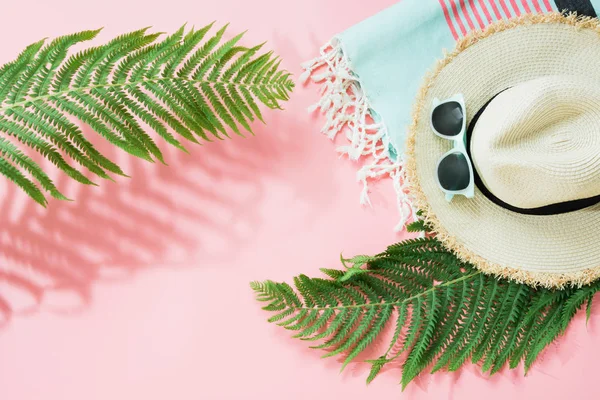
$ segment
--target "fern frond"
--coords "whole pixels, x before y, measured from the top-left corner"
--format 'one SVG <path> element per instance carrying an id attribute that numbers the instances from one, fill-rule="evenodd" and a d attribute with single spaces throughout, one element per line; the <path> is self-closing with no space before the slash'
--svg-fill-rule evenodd
<path id="1" fill-rule="evenodd" d="M 251 123 L 258 119 L 264 122 L 258 103 L 273 109 L 281 109 L 280 102 L 288 100 L 294 85 L 289 73 L 279 68 L 279 60 L 271 52 L 258 55 L 262 45 L 249 48 L 238 45 L 243 33 L 225 41 L 227 25 L 210 36 L 213 23 L 198 30 L 182 28 L 160 41 L 161 34 L 149 34 L 147 28 L 118 36 L 104 45 L 90 48 L 70 55 L 72 47 L 95 38 L 100 31 L 92 30 L 59 37 L 46 44 L 45 39 L 28 46 L 15 60 L 0 67 L 0 173 L 15 183 L 37 202 L 46 206 L 45 193 L 59 199 L 65 199 L 45 172 L 20 147 L 28 148 L 40 154 L 73 179 L 85 184 L 94 184 L 92 177 L 111 179 L 110 174 L 126 176 L 122 169 L 96 149 L 69 117 L 77 118 L 114 145 L 133 155 L 151 161 L 165 162 L 160 148 L 143 126 L 148 127 L 169 144 L 186 151 L 180 138 L 194 143 L 227 137 L 229 130 L 243 136 L 244 131 L 252 133 Z"/>
<path id="2" fill-rule="evenodd" d="M 431 231 L 430 227 L 426 224 L 424 220 L 417 220 L 415 221 L 410 223 L 406 225 L 406 228 L 407 232 L 429 232 Z"/>
<path id="3" fill-rule="evenodd" d="M 482 369 L 493 374 L 506 365 L 515 368 L 524 360 L 525 373 L 548 344 L 565 331 L 578 309 L 587 304 L 588 316 L 592 297 L 600 288 L 600 283 L 580 288 L 570 288 L 559 291 L 539 289 L 486 275 L 460 260 L 433 237 L 405 241 L 388 247 L 386 251 L 375 256 L 359 256 L 341 261 L 347 270 L 323 270 L 328 279 L 299 276 L 294 280 L 296 291 L 284 283 L 267 282 L 251 284 L 259 300 L 267 303 L 266 310 L 276 309 L 277 313 L 271 320 L 296 333 L 294 337 L 322 343 L 312 347 L 327 350 L 326 357 L 344 354 L 343 369 L 381 335 L 387 324 L 395 323 L 394 332 L 385 352 L 378 358 L 369 361 L 372 369 L 366 381 L 371 382 L 385 366 L 404 356 L 401 381 L 403 388 L 428 367 L 434 372 L 443 369 L 456 370 L 469 361 L 481 363 Z M 287 318 L 283 325 L 278 321 Z"/>

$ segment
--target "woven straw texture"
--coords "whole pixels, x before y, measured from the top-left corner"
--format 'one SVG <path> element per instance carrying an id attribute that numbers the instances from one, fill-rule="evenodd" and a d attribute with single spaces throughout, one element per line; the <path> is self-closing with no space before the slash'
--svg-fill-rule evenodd
<path id="1" fill-rule="evenodd" d="M 541 77 L 506 90 L 493 99 L 479 118 L 474 128 L 471 143 L 472 160 L 486 187 L 497 197 L 507 203 L 519 208 L 533 208 L 600 195 L 600 82 L 575 75 Z"/>
<path id="2" fill-rule="evenodd" d="M 585 82 L 600 82 L 600 24 L 597 19 L 579 18 L 573 15 L 565 16 L 557 14 L 530 15 L 492 25 L 482 32 L 475 32 L 461 40 L 454 51 L 441 60 L 427 77 L 417 97 L 407 143 L 407 179 L 416 204 L 441 241 L 461 258 L 485 272 L 532 285 L 559 288 L 567 285 L 580 286 L 600 278 L 600 204 L 581 210 L 559 215 L 543 216 L 517 214 L 496 205 L 477 190 L 473 200 L 458 196 L 449 204 L 435 181 L 435 168 L 439 157 L 450 149 L 451 143 L 434 135 L 428 122 L 433 98 L 445 99 L 459 92 L 465 96 L 468 120 L 495 95 L 508 88 L 530 88 L 517 96 L 508 95 L 495 105 L 512 111 L 510 118 L 498 116 L 502 109 L 490 114 L 481 126 L 501 125 L 491 133 L 510 144 L 500 147 L 481 132 L 473 132 L 473 151 L 482 150 L 473 163 L 486 172 L 484 179 L 489 188 L 523 207 L 538 206 L 577 197 L 598 194 L 598 155 L 591 149 L 598 149 L 598 110 L 597 83 L 584 90 Z M 544 134 L 532 140 L 520 156 L 528 156 L 530 165 L 538 176 L 527 175 L 527 168 L 513 176 L 511 171 L 501 173 L 497 165 L 491 167 L 484 157 L 494 157 L 496 164 L 503 157 L 516 157 L 511 149 L 537 125 L 545 130 Z M 544 91 L 562 106 L 558 109 L 567 110 L 569 125 L 558 115 L 540 120 L 553 107 L 545 104 Z M 527 120 L 530 127 L 518 128 L 519 121 Z M 553 161 L 544 160 L 554 153 L 562 155 Z M 562 186 L 552 182 L 559 175 Z M 594 181 L 597 187 L 589 189 L 589 181 Z M 585 137 L 573 138 L 585 131 Z M 553 193 L 548 193 L 549 186 L 554 188 Z M 566 87 L 564 96 L 558 95 Z M 532 152 L 539 152 L 532 158 Z"/>

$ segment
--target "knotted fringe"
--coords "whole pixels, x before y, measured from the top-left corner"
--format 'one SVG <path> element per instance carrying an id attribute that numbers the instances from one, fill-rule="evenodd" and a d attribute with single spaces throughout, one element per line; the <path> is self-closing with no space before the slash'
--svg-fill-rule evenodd
<path id="1" fill-rule="evenodd" d="M 397 197 L 397 204 L 401 219 L 394 230 L 401 231 L 408 221 L 417 219 L 416 210 L 413 206 L 412 198 L 407 189 L 407 181 L 404 171 L 404 162 L 400 155 L 394 162 L 390 156 L 390 145 L 386 125 L 372 108 L 366 94 L 362 88 L 360 80 L 352 71 L 350 62 L 344 53 L 340 41 L 335 39 L 320 48 L 320 56 L 301 65 L 305 71 L 300 78 L 304 84 L 310 78 L 313 82 L 321 84 L 320 100 L 308 109 L 311 113 L 319 109 L 326 116 L 326 123 L 320 131 L 332 140 L 341 132 L 345 132 L 348 144 L 337 148 L 337 152 L 348 155 L 351 160 L 369 160 L 357 173 L 357 180 L 363 184 L 363 188 L 360 200 L 361 204 L 371 206 L 369 195 L 369 183 L 378 179 L 387 177 L 391 178 Z"/>

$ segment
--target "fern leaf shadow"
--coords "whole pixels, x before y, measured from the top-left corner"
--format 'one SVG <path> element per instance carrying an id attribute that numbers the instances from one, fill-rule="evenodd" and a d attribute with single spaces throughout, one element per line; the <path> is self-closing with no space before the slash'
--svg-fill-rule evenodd
<path id="1" fill-rule="evenodd" d="M 56 181 L 62 191 L 76 201 L 72 202 L 51 201 L 47 210 L 40 207 L 7 182 L 0 182 L 0 317 L 0 327 L 7 325 L 13 315 L 34 314 L 41 309 L 64 313 L 73 313 L 83 310 L 92 300 L 91 286 L 97 282 L 126 280 L 152 265 L 170 268 L 209 265 L 213 262 L 235 261 L 235 253 L 232 248 L 251 244 L 252 235 L 262 220 L 259 204 L 270 182 L 285 182 L 286 171 L 281 164 L 291 165 L 301 173 L 295 164 L 301 163 L 307 148 L 301 134 L 310 129 L 286 117 L 269 113 L 266 125 L 254 124 L 255 136 L 246 138 L 235 137 L 222 142 L 186 146 L 191 154 L 162 146 L 168 166 L 148 163 L 123 154 L 100 139 L 90 128 L 83 126 L 84 132 L 101 151 L 120 165 L 131 178 L 117 179 L 118 183 L 104 181 L 97 187 L 75 184 L 58 175 Z"/>

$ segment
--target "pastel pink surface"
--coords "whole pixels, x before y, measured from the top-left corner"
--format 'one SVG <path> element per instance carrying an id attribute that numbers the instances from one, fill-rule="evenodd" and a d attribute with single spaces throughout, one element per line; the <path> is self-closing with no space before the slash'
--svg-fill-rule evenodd
<path id="1" fill-rule="evenodd" d="M 191 399 L 435 399 L 527 399 L 598 398 L 600 391 L 596 381 L 600 352 L 600 311 L 595 311 L 587 328 L 581 314 L 564 337 L 545 354 L 526 379 L 520 369 L 488 378 L 470 366 L 455 374 L 425 375 L 401 394 L 398 369 L 390 369 L 366 387 L 367 367 L 355 362 L 340 375 L 340 360 L 325 359 L 265 320 L 267 316 L 255 301 L 247 282 L 254 280 L 289 280 L 297 274 L 318 275 L 321 267 L 339 267 L 339 252 L 349 255 L 378 252 L 401 237 L 391 232 L 397 217 L 394 196 L 388 184 L 377 185 L 372 196 L 374 208 L 364 208 L 357 204 L 361 188 L 355 181 L 356 165 L 335 155 L 334 145 L 319 134 L 322 118 L 306 114 L 306 108 L 318 98 L 316 86 L 298 87 L 284 112 L 265 112 L 267 126 L 255 125 L 256 136 L 192 147 L 190 156 L 164 147 L 170 166 L 154 165 L 114 152 L 132 178 L 103 183 L 100 188 L 83 188 L 60 181 L 75 203 L 52 201 L 47 211 L 35 205 L 2 180 L 0 186 L 0 271 L 18 271 L 21 281 L 8 274 L 0 274 L 0 309 L 13 314 L 0 328 L 0 400 Z M 268 40 L 267 46 L 283 57 L 283 66 L 299 76 L 299 63 L 314 56 L 319 46 L 334 34 L 395 2 L 391 0 L 303 0 L 205 1 L 171 0 L 164 2 L 109 0 L 98 2 L 57 0 L 32 2 L 9 2 L 2 6 L 0 63 L 11 60 L 24 46 L 39 39 L 104 26 L 98 44 L 122 32 L 150 25 L 157 31 L 171 32 L 185 22 L 199 27 L 213 20 L 231 23 L 230 33 L 249 29 L 244 41 L 248 45 Z"/>

